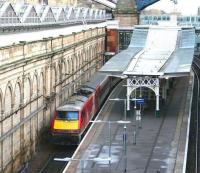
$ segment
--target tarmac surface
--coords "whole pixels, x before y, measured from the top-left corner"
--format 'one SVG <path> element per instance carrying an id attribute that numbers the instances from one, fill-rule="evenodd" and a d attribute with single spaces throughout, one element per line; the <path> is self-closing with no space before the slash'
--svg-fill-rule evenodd
<path id="1" fill-rule="evenodd" d="M 73 156 L 73 160 L 69 163 L 63 172 L 68 173 L 100 173 L 104 172 L 117 173 L 121 173 L 125 172 L 130 173 L 180 173 L 184 167 L 185 159 L 185 150 L 187 138 L 188 119 L 189 113 L 191 94 L 192 90 L 189 84 L 189 78 L 177 78 L 168 98 L 165 104 L 161 108 L 161 117 L 159 118 L 155 117 L 155 106 L 148 105 L 144 112 L 141 123 L 141 129 L 137 116 L 133 116 L 133 112 L 127 117 L 127 121 L 131 121 L 131 123 L 126 125 L 117 123 L 115 121 L 124 120 L 124 101 L 108 101 L 98 116 L 97 120 L 102 120 L 107 122 L 93 124 Z M 115 92 L 111 94 L 110 98 L 125 98 L 125 87 L 121 85 L 117 87 Z M 111 130 L 111 135 L 109 135 L 109 126 L 107 121 L 113 122 L 110 124 Z M 103 160 L 94 161 L 96 158 L 103 158 Z M 136 133 L 136 142 L 134 139 L 134 130 Z M 108 160 L 109 156 L 111 159 L 110 164 Z M 110 140 L 111 142 L 111 148 L 110 145 Z"/>

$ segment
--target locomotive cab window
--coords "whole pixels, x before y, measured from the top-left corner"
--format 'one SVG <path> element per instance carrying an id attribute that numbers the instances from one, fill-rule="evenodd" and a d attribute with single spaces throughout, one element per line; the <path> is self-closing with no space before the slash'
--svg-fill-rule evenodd
<path id="1" fill-rule="evenodd" d="M 70 120 L 78 120 L 78 112 L 67 112 L 67 119 Z"/>
<path id="2" fill-rule="evenodd" d="M 67 113 L 63 111 L 58 111 L 57 114 L 57 119 L 67 119 Z"/>
<path id="3" fill-rule="evenodd" d="M 78 112 L 72 111 L 68 112 L 62 111 L 58 111 L 57 119 L 72 120 L 78 120 Z"/>

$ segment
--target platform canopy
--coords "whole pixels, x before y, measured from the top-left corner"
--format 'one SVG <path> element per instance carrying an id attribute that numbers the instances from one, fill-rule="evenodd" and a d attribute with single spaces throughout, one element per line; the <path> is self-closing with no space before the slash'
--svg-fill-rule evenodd
<path id="1" fill-rule="evenodd" d="M 105 73 L 109 75 L 124 76 L 149 76 L 172 77 L 185 76 L 189 75 L 191 68 L 194 53 L 195 37 L 195 29 L 191 27 L 182 27 L 172 26 L 168 27 L 164 26 L 135 26 L 132 37 L 129 47 L 125 50 L 116 55 L 107 62 L 100 70 L 100 72 Z"/>

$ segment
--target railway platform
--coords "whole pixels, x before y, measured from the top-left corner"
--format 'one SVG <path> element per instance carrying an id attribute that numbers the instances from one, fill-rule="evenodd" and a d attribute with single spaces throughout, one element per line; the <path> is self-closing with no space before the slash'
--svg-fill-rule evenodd
<path id="1" fill-rule="evenodd" d="M 96 119 L 97 120 L 102 120 L 102 123 L 93 123 L 65 169 L 64 169 L 63 173 L 100 173 L 104 172 L 119 173 L 125 172 L 130 173 L 181 173 L 185 167 L 187 148 L 186 142 L 187 142 L 188 119 L 192 92 L 191 79 L 187 78 L 177 78 L 173 89 L 170 94 L 166 103 L 161 108 L 161 114 L 160 118 L 155 117 L 154 109 L 150 106 L 146 108 L 142 117 L 142 122 L 141 127 L 134 115 L 127 116 L 127 121 L 132 122 L 126 125 L 126 133 L 125 132 L 125 125 L 119 123 L 119 120 L 124 120 L 124 107 L 123 102 L 120 102 L 108 100 Z M 125 88 L 120 84 L 116 89 L 116 91 L 111 94 L 110 98 L 121 98 L 125 97 Z M 109 133 L 108 121 L 112 122 L 110 126 L 110 136 Z M 133 133 L 136 129 L 136 142 L 134 139 L 134 135 Z M 124 134 L 126 134 L 126 138 L 128 140 L 124 140 Z M 112 158 L 109 164 L 108 158 Z M 94 158 L 104 158 L 101 160 Z"/>

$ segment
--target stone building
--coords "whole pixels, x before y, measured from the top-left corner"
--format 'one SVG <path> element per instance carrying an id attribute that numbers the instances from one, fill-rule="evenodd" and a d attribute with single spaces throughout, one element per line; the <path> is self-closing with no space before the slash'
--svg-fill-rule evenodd
<path id="1" fill-rule="evenodd" d="M 50 126 L 50 120 L 56 107 L 60 105 L 84 83 L 88 80 L 93 73 L 102 66 L 105 43 L 105 27 L 86 30 L 68 35 L 64 35 L 54 38 L 47 38 L 30 42 L 22 42 L 18 44 L 2 47 L 0 47 L 0 133 L 0 172 L 6 173 L 15 172 L 20 168 L 20 166 L 27 162 L 35 152 L 38 141 L 42 131 Z"/>

